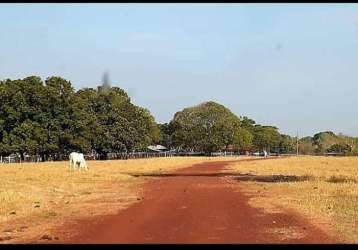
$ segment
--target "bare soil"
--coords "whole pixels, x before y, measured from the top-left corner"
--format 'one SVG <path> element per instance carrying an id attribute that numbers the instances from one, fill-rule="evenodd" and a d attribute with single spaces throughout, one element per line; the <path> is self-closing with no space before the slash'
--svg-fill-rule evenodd
<path id="1" fill-rule="evenodd" d="M 243 191 L 239 180 L 234 180 L 232 176 L 218 175 L 230 162 L 225 161 L 197 164 L 187 168 L 176 171 L 174 175 L 161 178 L 143 177 L 137 178 L 152 178 L 144 186 L 143 196 L 140 201 L 126 209 L 119 211 L 116 215 L 100 216 L 91 219 L 81 220 L 74 225 L 68 225 L 61 231 L 67 231 L 72 233 L 56 235 L 60 240 L 53 241 L 46 239 L 35 240 L 31 243 L 147 243 L 338 243 L 337 239 L 332 238 L 301 215 L 291 210 L 272 213 L 267 213 L 263 209 L 251 207 L 248 202 L 251 197 Z"/>

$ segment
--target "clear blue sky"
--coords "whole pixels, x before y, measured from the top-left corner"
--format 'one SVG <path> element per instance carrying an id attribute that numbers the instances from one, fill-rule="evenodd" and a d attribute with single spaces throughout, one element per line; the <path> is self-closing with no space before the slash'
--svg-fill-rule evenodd
<path id="1" fill-rule="evenodd" d="M 300 136 L 310 135 L 318 131 L 328 130 L 358 136 L 358 4 L 114 4 L 0 4 L 0 78 L 21 78 L 31 75 L 37 75 L 43 78 L 54 75 L 61 76 L 71 81 L 76 89 L 84 87 L 94 87 L 101 83 L 103 72 L 108 69 L 112 85 L 121 87 L 127 91 L 135 104 L 148 108 L 158 122 L 168 122 L 176 112 L 186 107 L 210 100 L 222 103 L 238 115 L 247 115 L 259 123 L 278 126 L 281 132 L 295 135 L 298 129 Z"/>

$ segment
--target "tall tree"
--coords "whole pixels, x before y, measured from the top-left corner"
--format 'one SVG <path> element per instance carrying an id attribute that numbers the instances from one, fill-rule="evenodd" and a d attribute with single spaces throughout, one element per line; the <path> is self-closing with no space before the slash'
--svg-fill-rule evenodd
<path id="1" fill-rule="evenodd" d="M 253 145 L 253 136 L 249 131 L 248 129 L 243 128 L 239 128 L 236 132 L 233 145 L 239 150 L 243 150 L 248 151 L 252 149 Z"/>
<path id="2" fill-rule="evenodd" d="M 130 98 L 122 89 L 115 87 L 110 88 L 103 92 L 100 86 L 97 90 L 91 89 L 85 89 L 81 90 L 76 93 L 76 102 L 77 110 L 81 110 L 85 112 L 83 116 L 87 118 L 83 124 L 91 136 L 91 147 L 104 157 L 107 153 L 116 152 L 129 151 L 143 149 L 153 141 L 159 140 L 160 131 L 157 125 L 148 110 L 134 105 L 130 102 Z"/>
<path id="3" fill-rule="evenodd" d="M 227 146 L 234 143 L 236 133 L 240 126 L 240 119 L 228 109 L 222 105 L 211 101 L 212 102 L 206 102 L 193 107 L 186 108 L 181 111 L 176 113 L 170 125 L 176 129 L 173 135 L 173 142 L 175 146 L 180 148 L 206 152 L 209 153 Z"/>
<path id="4" fill-rule="evenodd" d="M 254 147 L 258 150 L 276 151 L 279 146 L 281 137 L 280 133 L 279 133 L 277 128 L 273 126 L 267 126 L 255 125 L 255 126 L 253 130 L 253 141 Z"/>
<path id="5" fill-rule="evenodd" d="M 338 138 L 337 137 L 332 131 L 326 131 L 324 132 L 320 132 L 314 135 L 313 138 L 313 144 L 315 147 L 315 153 L 323 153 L 331 146 L 336 143 Z"/>

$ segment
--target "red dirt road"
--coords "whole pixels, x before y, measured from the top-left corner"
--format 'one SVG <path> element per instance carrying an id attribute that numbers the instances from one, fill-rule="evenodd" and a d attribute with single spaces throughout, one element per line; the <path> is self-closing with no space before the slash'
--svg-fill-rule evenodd
<path id="1" fill-rule="evenodd" d="M 337 241 L 329 237 L 298 214 L 286 213 L 265 214 L 261 209 L 251 207 L 247 204 L 249 197 L 237 191 L 240 186 L 240 182 L 228 182 L 230 177 L 215 176 L 210 174 L 218 173 L 230 162 L 211 162 L 203 164 L 198 164 L 176 172 L 177 176 L 171 177 L 160 177 L 154 178 L 144 186 L 144 198 L 141 202 L 137 203 L 113 216 L 105 216 L 99 220 L 89 220 L 79 222 L 78 235 L 66 239 L 59 236 L 63 243 L 336 243 Z M 272 229 L 293 227 L 300 230 L 304 235 L 284 239 L 280 238 L 280 234 L 272 232 Z"/>

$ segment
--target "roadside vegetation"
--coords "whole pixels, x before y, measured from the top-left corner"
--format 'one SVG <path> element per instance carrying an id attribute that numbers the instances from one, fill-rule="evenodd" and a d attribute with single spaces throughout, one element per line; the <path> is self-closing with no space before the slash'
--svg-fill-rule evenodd
<path id="1" fill-rule="evenodd" d="M 75 91 L 71 82 L 59 77 L 50 77 L 43 81 L 40 77 L 32 76 L 23 79 L 13 80 L 8 79 L 0 82 L 0 155 L 8 155 L 12 153 L 18 153 L 23 159 L 25 154 L 42 156 L 44 161 L 49 155 L 65 154 L 74 151 L 89 152 L 93 150 L 102 155 L 106 153 L 124 151 L 130 151 L 142 148 L 158 138 L 160 130 L 148 110 L 132 104 L 128 95 L 122 89 L 114 87 L 110 88 L 100 86 L 96 89 L 86 88 Z"/>
<path id="2" fill-rule="evenodd" d="M 316 134 L 312 137 L 310 136 L 299 139 L 299 149 L 301 154 L 313 154 L 334 153 L 349 156 L 358 156 L 358 138 L 348 136 L 341 134 L 335 134 L 329 130 L 325 132 L 321 132 Z"/>
<path id="3" fill-rule="evenodd" d="M 12 80 L 7 79 L 0 82 L 0 156 L 7 156 L 14 153 L 19 154 L 22 159 L 27 155 L 40 155 L 43 161 L 50 157 L 55 160 L 61 155 L 74 151 L 88 153 L 95 152 L 105 159 L 108 153 L 129 152 L 146 150 L 147 145 L 156 144 L 162 144 L 170 149 L 203 151 L 207 153 L 220 150 L 228 150 L 241 151 L 269 149 L 276 150 L 280 147 L 280 152 L 287 153 L 293 151 L 292 145 L 293 139 L 286 135 L 281 135 L 276 127 L 256 124 L 253 120 L 246 117 L 238 117 L 227 108 L 220 104 L 210 101 L 188 108 L 176 113 L 169 124 L 157 124 L 153 117 L 147 109 L 134 105 L 126 92 L 119 87 L 101 86 L 94 88 L 85 88 L 75 91 L 70 81 L 56 76 L 49 77 L 43 81 L 40 77 L 30 76 L 23 79 Z"/>
<path id="4" fill-rule="evenodd" d="M 42 160 L 53 159 L 60 159 L 58 155 L 66 155 L 73 151 L 77 151 L 89 154 L 94 152 L 100 155 L 101 159 L 106 159 L 108 153 L 140 151 L 146 150 L 148 145 L 161 144 L 170 149 L 179 150 L 190 150 L 208 153 L 227 150 L 244 153 L 265 150 L 272 153 L 287 154 L 296 152 L 296 138 L 280 133 L 278 128 L 274 126 L 257 124 L 252 118 L 238 116 L 222 105 L 212 101 L 204 102 L 175 113 L 173 118 L 169 123 L 161 124 L 156 123 L 149 110 L 133 104 L 127 93 L 119 87 L 112 87 L 107 84 L 96 88 L 83 88 L 76 91 L 71 82 L 57 76 L 49 77 L 43 81 L 40 77 L 30 76 L 23 79 L 10 80 L 12 79 L 0 80 L 0 156 L 7 156 L 11 154 L 17 154 L 23 159 L 28 155 L 40 155 Z M 338 153 L 344 155 L 358 155 L 358 139 L 343 135 L 336 135 L 331 131 L 316 133 L 313 137 L 302 138 L 299 142 L 299 152 L 305 154 Z"/>

